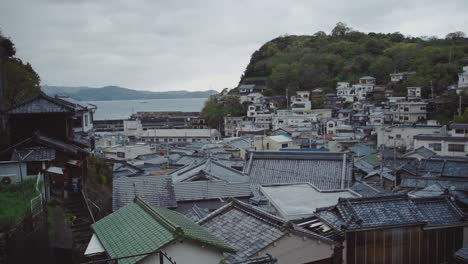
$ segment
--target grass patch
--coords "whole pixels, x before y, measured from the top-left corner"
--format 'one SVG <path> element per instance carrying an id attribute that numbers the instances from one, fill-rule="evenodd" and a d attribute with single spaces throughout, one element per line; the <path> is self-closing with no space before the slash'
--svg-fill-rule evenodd
<path id="1" fill-rule="evenodd" d="M 5 187 L 1 187 L 0 192 L 0 230 L 6 230 L 10 228 L 20 221 L 26 214 L 30 212 L 30 200 L 38 194 L 35 190 L 36 178 L 24 180 L 22 183 Z"/>

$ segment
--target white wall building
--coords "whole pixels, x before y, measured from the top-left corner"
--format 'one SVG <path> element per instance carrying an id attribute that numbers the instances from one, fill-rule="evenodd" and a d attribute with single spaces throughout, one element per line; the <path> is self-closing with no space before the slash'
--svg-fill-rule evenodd
<path id="1" fill-rule="evenodd" d="M 291 107 L 292 111 L 297 112 L 301 112 L 312 109 L 311 108 L 310 93 L 309 91 L 298 91 L 296 96 L 292 96 L 291 99 Z"/>
<path id="2" fill-rule="evenodd" d="M 218 130 L 214 129 L 150 129 L 142 132 L 140 137 L 144 142 L 159 143 L 164 143 L 201 142 L 208 142 L 215 141 L 220 139 L 220 134 Z"/>
<path id="3" fill-rule="evenodd" d="M 408 100 L 416 100 L 421 99 L 421 87 L 407 87 L 407 96 Z"/>
<path id="4" fill-rule="evenodd" d="M 281 128 L 290 126 L 299 127 L 310 127 L 314 123 L 331 118 L 332 113 L 332 109 L 313 109 L 308 112 L 301 114 L 296 113 L 290 110 L 277 110 L 275 114 L 272 119 L 273 130 Z"/>
<path id="5" fill-rule="evenodd" d="M 362 100 L 366 98 L 369 93 L 373 92 L 376 82 L 376 78 L 369 76 L 365 76 L 360 78 L 359 83 L 354 85 L 350 86 L 348 82 L 337 82 L 337 96 L 343 98 L 348 102 L 353 102 L 357 99 L 358 100 Z"/>
<path id="6" fill-rule="evenodd" d="M 124 131 L 124 135 L 127 137 L 133 137 L 137 138 L 142 134 L 143 130 L 142 124 L 140 120 L 136 119 L 138 120 L 125 120 L 123 121 Z"/>
<path id="7" fill-rule="evenodd" d="M 414 136 L 421 134 L 437 134 L 446 133 L 446 129 L 444 126 L 434 125 L 429 126 L 427 125 L 395 125 L 391 126 L 387 126 L 376 128 L 377 136 L 377 147 L 383 146 L 393 148 L 394 146 L 399 147 L 405 146 L 408 149 L 414 146 Z"/>
<path id="8" fill-rule="evenodd" d="M 393 121 L 403 123 L 415 123 L 427 120 L 427 103 L 423 102 L 400 102 L 396 104 L 396 108 L 393 114 Z"/>
<path id="9" fill-rule="evenodd" d="M 464 66 L 462 72 L 458 74 L 458 89 L 463 89 L 468 87 L 468 66 Z"/>
<path id="10" fill-rule="evenodd" d="M 430 149 L 438 155 L 447 156 L 466 156 L 468 153 L 468 137 L 462 137 L 454 136 L 450 134 L 422 134 L 414 136 L 414 148 L 424 147 Z"/>
<path id="11" fill-rule="evenodd" d="M 280 149 L 289 148 L 300 148 L 300 147 L 294 144 L 293 139 L 284 135 L 278 135 L 274 136 L 257 136 L 254 138 L 254 142 L 255 150 L 260 151 L 279 151 Z"/>
<path id="12" fill-rule="evenodd" d="M 402 72 L 392 73 L 390 74 L 390 78 L 392 82 L 397 82 L 403 80 L 406 76 L 411 75 L 413 75 L 417 73 L 413 71 L 409 71 L 411 72 Z"/>

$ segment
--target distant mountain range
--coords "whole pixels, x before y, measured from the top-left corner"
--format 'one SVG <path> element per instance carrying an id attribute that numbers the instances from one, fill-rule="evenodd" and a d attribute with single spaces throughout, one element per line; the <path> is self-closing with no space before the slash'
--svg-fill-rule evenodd
<path id="1" fill-rule="evenodd" d="M 52 86 L 45 85 L 41 87 L 42 91 L 48 95 L 53 96 L 57 94 L 62 95 L 67 95 L 76 100 L 85 101 L 99 101 L 122 100 L 131 100 L 154 99 L 188 98 L 207 98 L 211 95 L 217 94 L 218 92 L 214 90 L 200 91 L 196 91 L 192 92 L 188 91 L 172 91 L 158 92 L 134 90 L 115 86 L 107 86 L 99 88 L 87 87 L 78 87 Z"/>

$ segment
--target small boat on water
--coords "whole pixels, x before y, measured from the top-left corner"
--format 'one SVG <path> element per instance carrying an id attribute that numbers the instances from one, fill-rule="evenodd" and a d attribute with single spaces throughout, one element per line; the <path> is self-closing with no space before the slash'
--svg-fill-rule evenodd
<path id="1" fill-rule="evenodd" d="M 146 101 L 142 101 L 139 103 L 149 103 Z"/>

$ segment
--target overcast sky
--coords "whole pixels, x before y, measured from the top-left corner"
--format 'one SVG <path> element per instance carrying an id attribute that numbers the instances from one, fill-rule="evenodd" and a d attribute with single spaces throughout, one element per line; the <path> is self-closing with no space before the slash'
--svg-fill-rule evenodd
<path id="1" fill-rule="evenodd" d="M 390 0 L 331 0 L 277 1 L 243 0 L 225 1 L 221 0 L 183 1 L 134 0 L 130 1 L 108 0 L 0 0 L 0 27 L 4 35 L 11 37 L 16 45 L 18 57 L 30 62 L 42 78 L 42 84 L 74 86 L 94 86 L 117 85 L 133 89 L 161 91 L 170 90 L 202 90 L 213 89 L 220 90 L 225 87 L 235 87 L 253 52 L 265 42 L 283 34 L 312 34 L 320 30 L 329 33 L 338 20 L 344 22 L 354 29 L 365 32 L 399 32 L 411 36 L 434 35 L 442 37 L 449 32 L 461 30 L 468 34 L 468 0 L 406 0 L 402 1 Z"/>

